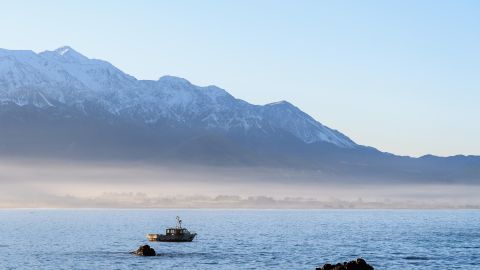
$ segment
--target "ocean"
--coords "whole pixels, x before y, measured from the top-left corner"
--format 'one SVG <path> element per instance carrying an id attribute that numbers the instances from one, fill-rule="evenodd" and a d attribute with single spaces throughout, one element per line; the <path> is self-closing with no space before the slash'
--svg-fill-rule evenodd
<path id="1" fill-rule="evenodd" d="M 480 211 L 470 210 L 164 210 L 118 210 L 114 209 L 62 210 L 23 210 L 0 210 L 0 269 L 213 269 L 313 269 L 327 262 L 342 262 L 362 257 L 376 269 L 480 269 Z M 165 228 L 175 225 L 176 215 L 182 216 L 184 227 L 199 234 L 192 243 L 149 243 L 146 239 L 146 233 L 164 233 Z M 150 244 L 160 254 L 155 257 L 140 257 L 129 254 L 143 244 Z"/>

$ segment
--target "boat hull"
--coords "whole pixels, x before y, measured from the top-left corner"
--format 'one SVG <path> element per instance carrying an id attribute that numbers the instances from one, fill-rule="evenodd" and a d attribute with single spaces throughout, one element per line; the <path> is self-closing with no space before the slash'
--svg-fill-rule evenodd
<path id="1" fill-rule="evenodd" d="M 192 242 L 196 235 L 196 234 L 175 235 L 171 235 L 153 234 L 148 234 L 147 237 L 149 241 L 156 242 Z"/>

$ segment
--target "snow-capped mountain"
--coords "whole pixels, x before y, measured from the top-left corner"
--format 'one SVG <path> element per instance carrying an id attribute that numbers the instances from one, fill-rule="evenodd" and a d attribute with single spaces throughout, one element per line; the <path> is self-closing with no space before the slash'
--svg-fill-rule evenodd
<path id="1" fill-rule="evenodd" d="M 85 104 L 93 104 L 115 116 L 152 125 L 160 121 L 167 121 L 172 125 L 176 124 L 212 130 L 264 133 L 267 137 L 277 132 L 286 132 L 306 143 L 325 142 L 346 148 L 353 148 L 357 146 L 354 142 L 344 135 L 323 125 L 291 104 L 285 101 L 268 104 L 264 106 L 253 105 L 232 96 L 224 90 L 215 86 L 198 87 L 184 79 L 170 76 L 161 77 L 158 81 L 139 80 L 121 71 L 108 62 L 89 58 L 68 47 L 63 47 L 56 50 L 37 53 L 30 51 L 17 51 L 0 49 L 0 103 L 5 104 L 12 103 L 21 106 L 31 105 L 40 108 L 64 106 L 85 110 Z"/>
<path id="2" fill-rule="evenodd" d="M 308 170 L 331 178 L 348 177 L 354 181 L 363 176 L 368 180 L 419 181 L 480 181 L 480 157 L 457 156 L 445 158 L 427 156 L 420 158 L 401 157 L 357 144 L 341 133 L 323 125 L 290 103 L 283 101 L 260 106 L 236 98 L 217 86 L 198 87 L 181 78 L 165 76 L 156 81 L 148 80 L 138 80 L 105 61 L 88 58 L 69 47 L 63 47 L 56 50 L 37 53 L 29 51 L 0 50 L 0 158 L 16 156 L 31 158 L 94 159 L 111 160 L 115 159 L 157 162 L 177 162 L 183 164 L 242 166 L 259 166 L 273 168 Z"/>

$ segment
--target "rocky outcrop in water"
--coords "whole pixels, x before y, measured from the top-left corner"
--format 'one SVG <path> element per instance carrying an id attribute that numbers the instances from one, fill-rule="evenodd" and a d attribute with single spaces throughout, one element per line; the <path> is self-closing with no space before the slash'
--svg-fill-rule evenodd
<path id="1" fill-rule="evenodd" d="M 374 270 L 374 268 L 370 265 L 366 263 L 366 261 L 360 258 L 357 258 L 356 260 L 348 262 L 340 263 L 338 263 L 334 265 L 330 264 L 326 264 L 321 267 L 316 268 L 316 270 Z"/>
<path id="2" fill-rule="evenodd" d="M 132 254 L 140 256 L 156 256 L 156 254 L 155 250 L 148 245 L 142 245 L 144 246 L 140 246 L 136 251 L 132 252 Z"/>

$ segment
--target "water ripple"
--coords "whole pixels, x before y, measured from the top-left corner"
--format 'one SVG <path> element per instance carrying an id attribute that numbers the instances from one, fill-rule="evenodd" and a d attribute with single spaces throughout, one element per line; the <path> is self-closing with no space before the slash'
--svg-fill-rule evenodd
<path id="1" fill-rule="evenodd" d="M 18 269 L 20 265 L 25 269 L 58 269 L 59 265 L 66 269 L 158 269 L 160 264 L 163 269 L 205 270 L 210 269 L 311 269 L 328 262 L 344 262 L 362 256 L 377 269 L 401 270 L 415 268 L 430 270 L 453 268 L 466 269 L 480 264 L 480 211 L 427 211 L 349 210 L 303 211 L 211 210 L 97 210 L 15 210 L 1 213 L 0 234 L 2 255 L 0 269 Z M 199 232 L 198 237 L 191 243 L 149 243 L 145 238 L 146 232 L 161 231 L 175 223 L 175 215 L 180 215 L 188 228 Z M 158 256 L 151 258 L 136 257 L 129 253 L 144 244 L 150 244 L 157 252 Z"/>

